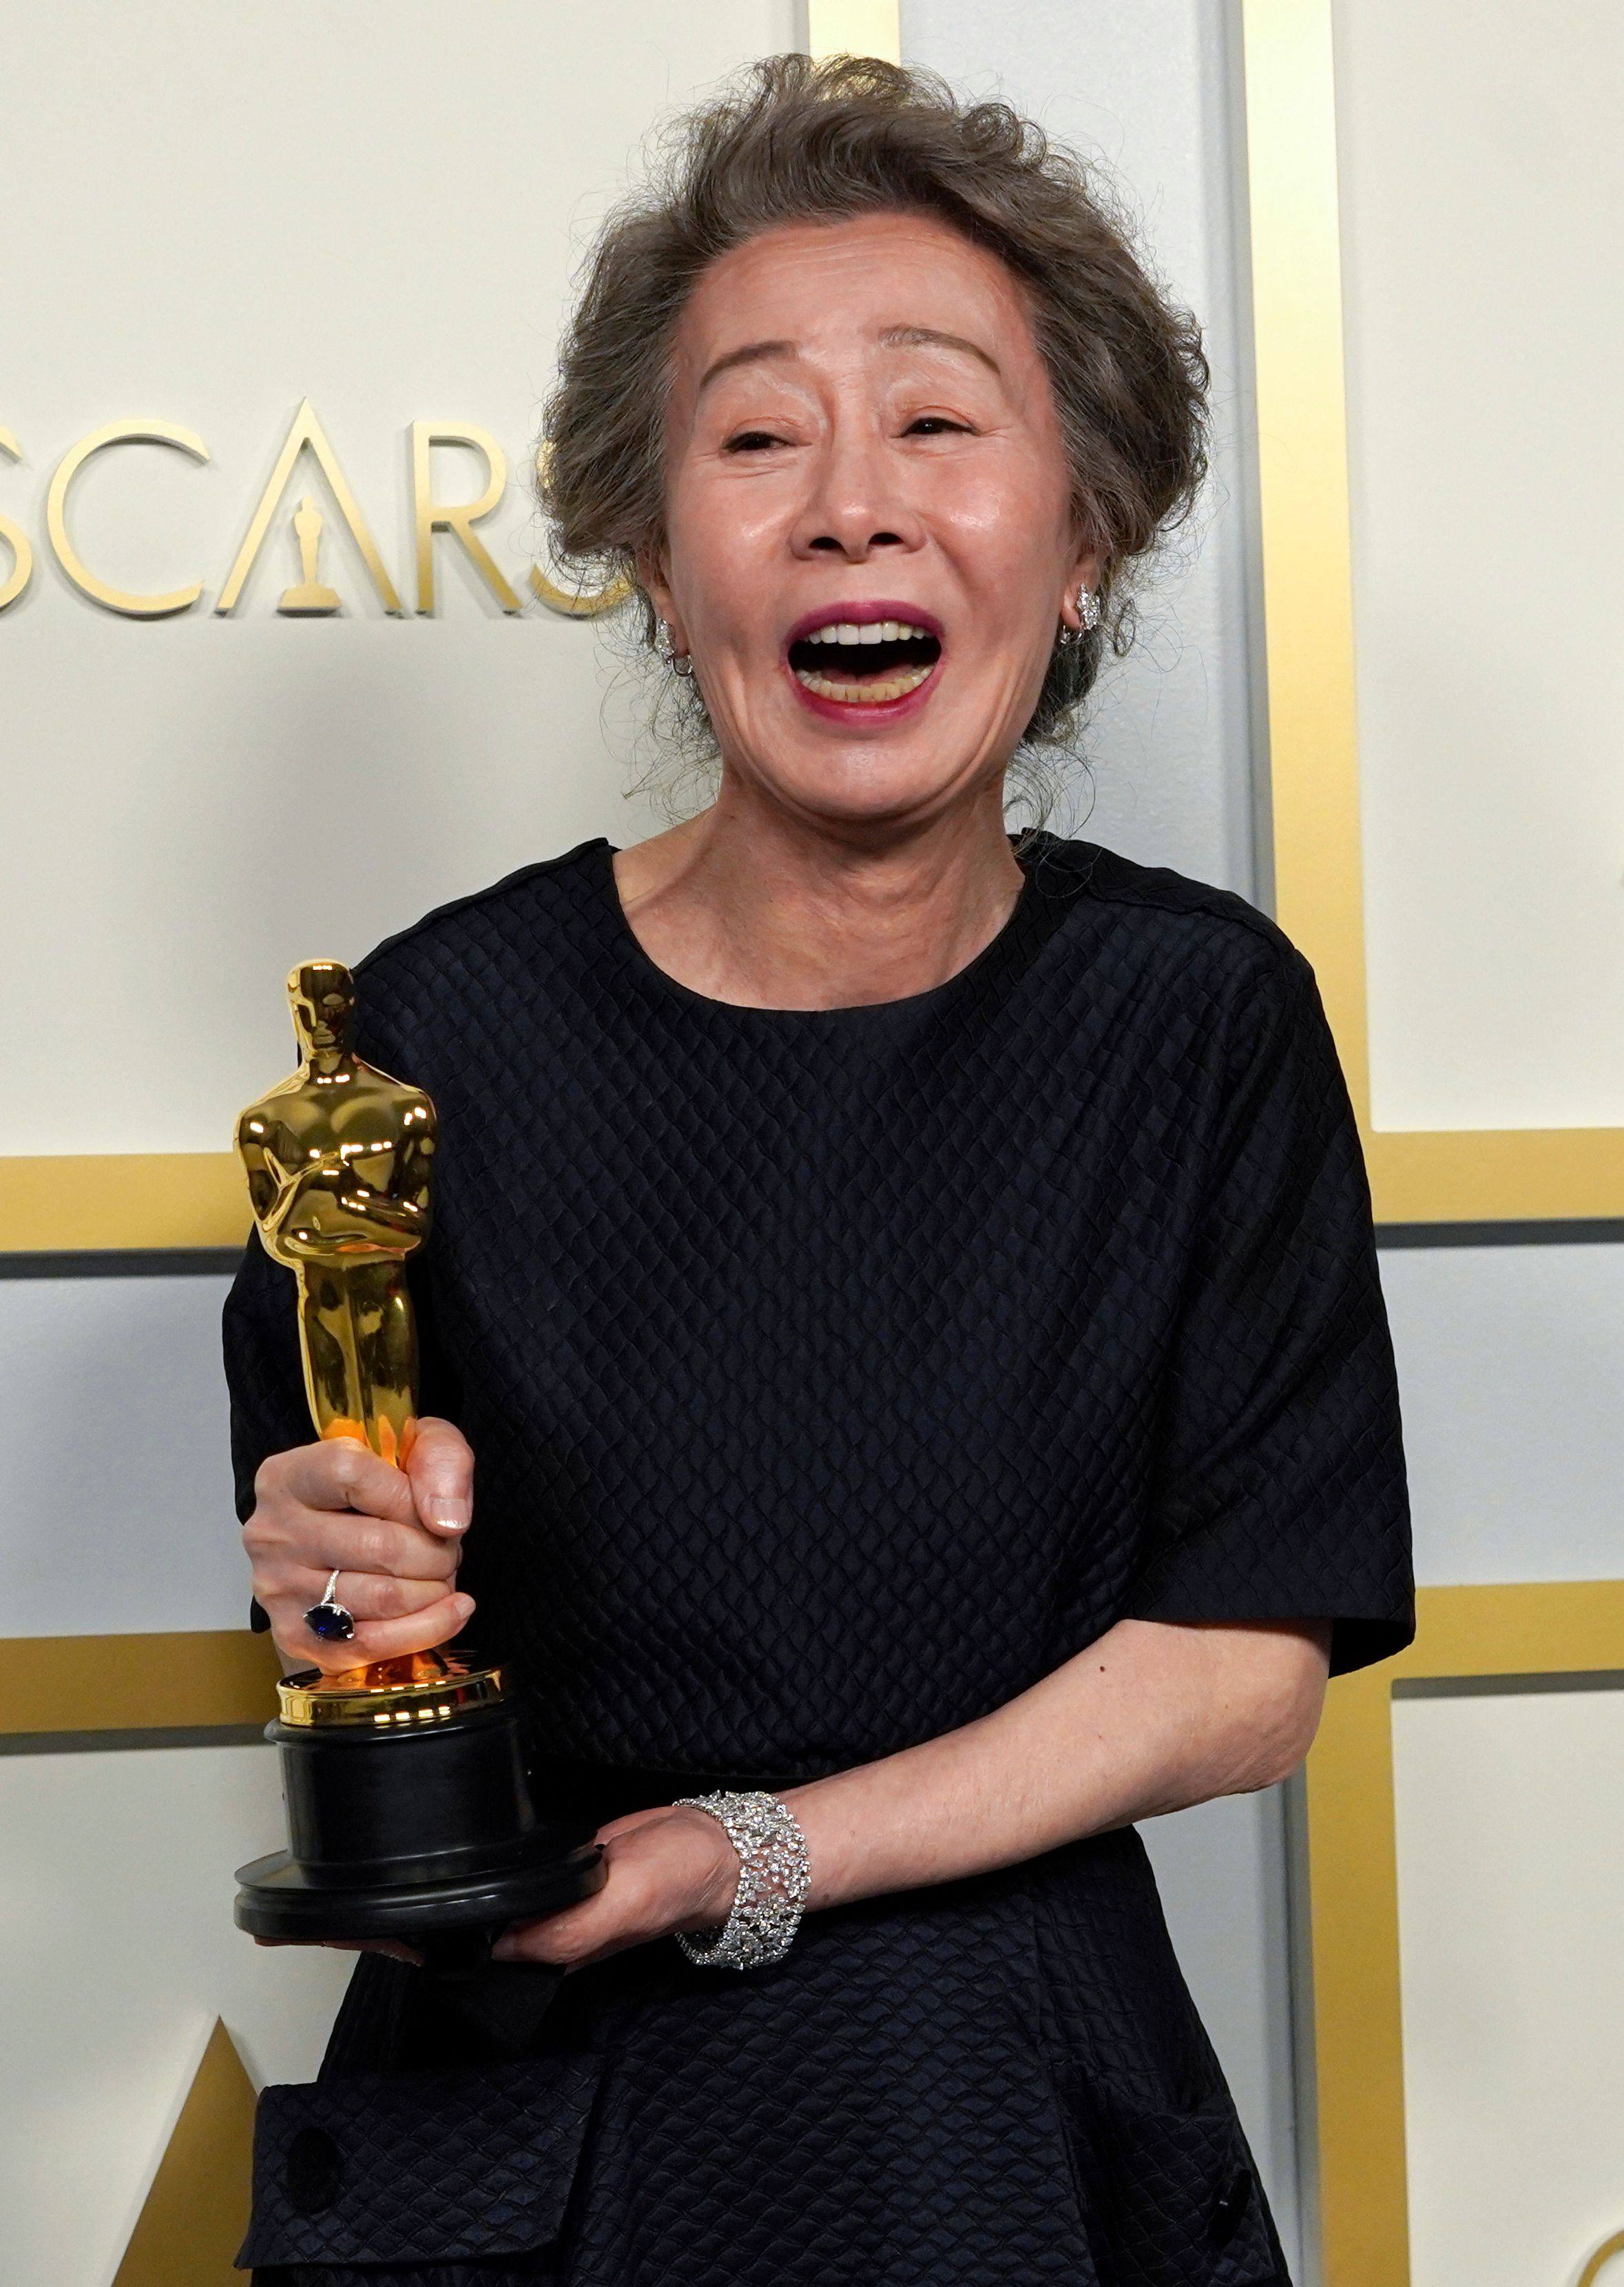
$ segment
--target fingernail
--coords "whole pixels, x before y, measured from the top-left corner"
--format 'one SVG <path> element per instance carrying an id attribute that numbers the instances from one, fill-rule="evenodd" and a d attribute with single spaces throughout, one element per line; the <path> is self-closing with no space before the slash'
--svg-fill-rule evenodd
<path id="1" fill-rule="evenodd" d="M 469 1506 L 465 1502 L 443 1499 L 430 1516 L 430 1523 L 437 1529 L 448 1533 L 465 1531 L 470 1521 Z"/>
<path id="2" fill-rule="evenodd" d="M 501 1961 L 508 1961 L 516 1958 L 517 1950 L 510 1938 L 504 1936 L 497 1940 L 492 1949 L 492 1959 Z"/>
<path id="3" fill-rule="evenodd" d="M 460 1620 L 464 1621 L 471 1615 L 476 1607 L 474 1599 L 466 1594 L 459 1593 L 453 1598 L 453 1607 L 458 1614 Z"/>

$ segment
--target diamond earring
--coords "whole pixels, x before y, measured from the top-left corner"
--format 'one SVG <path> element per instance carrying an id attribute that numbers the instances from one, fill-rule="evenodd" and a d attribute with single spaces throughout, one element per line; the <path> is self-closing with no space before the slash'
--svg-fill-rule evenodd
<path id="1" fill-rule="evenodd" d="M 665 661 L 674 674 L 684 678 L 691 677 L 694 670 L 690 653 L 677 654 L 673 647 L 669 623 L 662 620 L 659 623 L 660 631 L 666 642 Z"/>
<path id="2" fill-rule="evenodd" d="M 1095 595 L 1084 585 L 1077 590 L 1076 604 L 1081 624 L 1077 629 L 1070 628 L 1062 619 L 1059 637 L 1060 646 L 1070 648 L 1078 645 L 1099 626 L 1101 615 L 1100 604 Z"/>

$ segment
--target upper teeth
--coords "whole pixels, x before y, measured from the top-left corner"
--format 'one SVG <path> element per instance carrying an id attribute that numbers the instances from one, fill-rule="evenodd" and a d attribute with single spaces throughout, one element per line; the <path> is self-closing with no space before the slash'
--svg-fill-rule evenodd
<path id="1" fill-rule="evenodd" d="M 911 638 L 927 638 L 928 631 L 910 622 L 885 621 L 862 623 L 845 622 L 829 623 L 815 630 L 802 639 L 807 642 L 847 645 L 872 644 Z"/>

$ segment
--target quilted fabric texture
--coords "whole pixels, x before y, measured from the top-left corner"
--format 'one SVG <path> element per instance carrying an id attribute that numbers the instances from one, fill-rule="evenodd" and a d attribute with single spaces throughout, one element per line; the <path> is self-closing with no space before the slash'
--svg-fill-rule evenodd
<path id="1" fill-rule="evenodd" d="M 596 2083 L 590 2059 L 561 2055 L 543 2063 L 337 2076 L 311 2088 L 272 2085 L 262 2097 L 256 2118 L 255 2220 L 240 2259 L 255 2263 L 264 2249 L 281 2260 L 304 2253 L 360 2260 L 436 2255 L 451 2245 L 465 2251 L 532 2250 L 556 2236 Z"/>
<path id="2" fill-rule="evenodd" d="M 994 1708 L 1129 1614 L 1171 1619 L 1330 1617 L 1339 1669 L 1399 1650 L 1414 1626 L 1399 1420 L 1358 1141 L 1310 969 L 1274 927 L 1240 898 L 1083 843 L 1038 839 L 1011 921 L 977 961 L 938 989 L 872 1009 L 744 1010 L 692 994 L 650 964 L 626 923 L 602 841 L 433 914 L 362 966 L 363 1054 L 430 1090 L 442 1120 L 434 1235 L 417 1270 L 426 1406 L 462 1424 L 480 1465 L 463 1580 L 478 1599 L 477 1642 L 511 1667 L 538 1766 L 650 1767 L 787 1784 L 894 1751 Z M 389 2056 L 268 2100 L 250 2259 L 301 2287 L 363 2276 L 429 2286 L 555 2277 L 574 2287 L 989 2287 L 1052 2279 L 1119 2287 L 1247 2287 L 1286 2275 L 1232 2107 L 1175 1965 L 1136 1837 L 1077 1844 L 1004 1876 L 814 1918 L 780 1968 L 726 1982 L 652 1947 L 567 1981 L 529 2059 L 499 2069 L 451 2050 L 414 1973 L 371 1961 L 357 1975 L 408 1981 Z M 240 1504 L 264 1453 L 307 1438 L 288 1278 L 251 1246 L 225 1313 Z M 327 2122 L 329 2085 L 371 2121 L 320 2216 L 296 2208 L 283 2141 Z M 461 2153 L 467 2188 L 403 2239 L 385 2149 Z M 529 2134 L 548 2187 L 520 2226 L 511 2156 Z M 578 2146 L 559 2090 L 565 2068 L 594 2083 Z"/>

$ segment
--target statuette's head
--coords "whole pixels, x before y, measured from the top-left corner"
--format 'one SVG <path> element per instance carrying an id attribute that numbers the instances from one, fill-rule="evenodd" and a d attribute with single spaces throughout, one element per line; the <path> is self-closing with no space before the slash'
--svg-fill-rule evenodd
<path id="1" fill-rule="evenodd" d="M 355 988 L 349 968 L 336 961 L 317 961 L 301 964 L 289 974 L 287 988 L 302 1056 L 346 1049 L 349 1045 L 355 1009 Z"/>
<path id="2" fill-rule="evenodd" d="M 562 554 L 590 582 L 632 580 L 646 639 L 670 673 L 666 718 L 679 753 L 713 776 L 715 764 L 792 811 L 844 828 L 907 827 L 1066 735 L 1110 641 L 1126 642 L 1128 574 L 1191 503 L 1202 473 L 1205 368 L 1197 327 L 1142 269 L 1097 175 L 1004 105 L 962 103 L 934 75 L 871 61 L 782 56 L 754 66 L 729 92 L 676 124 L 658 178 L 610 219 L 596 246 L 548 412 L 541 493 Z"/>

